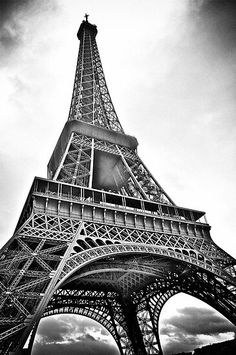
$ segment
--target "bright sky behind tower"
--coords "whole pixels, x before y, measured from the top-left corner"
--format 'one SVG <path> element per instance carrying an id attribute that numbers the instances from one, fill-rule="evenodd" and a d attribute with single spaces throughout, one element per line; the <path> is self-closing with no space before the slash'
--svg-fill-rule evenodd
<path id="1" fill-rule="evenodd" d="M 46 166 L 64 124 L 68 116 L 79 44 L 76 34 L 85 13 L 90 14 L 89 21 L 98 26 L 97 42 L 107 83 L 117 114 L 126 133 L 136 136 L 139 142 L 139 154 L 149 169 L 177 205 L 206 211 L 208 220 L 212 228 L 212 238 L 223 249 L 236 258 L 236 241 L 235 236 L 236 224 L 235 211 L 236 189 L 235 183 L 236 171 L 236 99 L 235 67 L 236 47 L 236 3 L 232 0 L 99 0 L 25 0 L 17 1 L 0 1 L 0 95 L 1 99 L 0 182 L 0 240 L 1 246 L 11 237 L 28 193 L 34 176 L 46 177 Z M 201 314 L 203 305 L 186 298 L 186 303 L 177 299 L 172 306 L 179 307 L 173 318 L 173 307 L 163 320 L 163 341 L 166 345 L 166 351 L 172 351 L 168 335 L 174 332 L 176 341 L 174 350 L 189 350 L 195 346 L 232 337 L 232 328 L 208 308 L 201 319 L 195 320 L 196 329 L 191 331 L 190 326 L 180 328 L 184 318 L 188 325 L 196 314 L 196 306 Z M 70 355 L 76 342 L 70 343 L 68 333 L 77 326 L 79 341 L 91 349 L 99 342 L 104 355 L 103 343 L 112 348 L 105 331 L 96 326 L 91 332 L 91 323 L 86 321 L 78 323 L 71 315 L 67 322 L 62 318 L 56 322 L 52 318 L 44 321 L 41 332 L 38 337 L 39 347 L 53 345 L 59 355 L 57 344 L 70 344 Z M 51 322 L 58 325 L 54 334 L 47 336 L 44 329 L 52 329 Z M 185 340 L 185 348 L 178 347 L 183 341 L 180 334 L 189 334 L 189 341 Z M 203 320 L 210 328 L 203 331 Z"/>

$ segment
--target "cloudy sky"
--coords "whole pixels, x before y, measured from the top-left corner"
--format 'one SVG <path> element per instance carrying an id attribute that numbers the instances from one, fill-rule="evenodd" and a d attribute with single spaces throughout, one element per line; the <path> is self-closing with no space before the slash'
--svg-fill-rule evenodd
<path id="1" fill-rule="evenodd" d="M 236 174 L 236 99 L 235 67 L 236 47 L 236 2 L 228 0 L 73 0 L 64 1 L 60 0 L 0 0 L 0 79 L 1 114 L 0 127 L 1 134 L 0 145 L 0 244 L 4 244 L 12 234 L 34 176 L 46 177 L 46 166 L 55 144 L 68 115 L 79 43 L 76 37 L 76 33 L 85 12 L 90 14 L 89 20 L 98 26 L 97 41 L 109 89 L 117 112 L 126 133 L 136 136 L 139 142 L 139 154 L 153 174 L 177 204 L 206 211 L 208 220 L 212 227 L 212 237 L 217 244 L 236 257 L 236 243 L 234 233 L 236 226 L 235 210 L 236 194 L 235 180 Z M 188 337 L 190 346 L 216 341 L 232 337 L 232 329 L 211 309 L 204 313 L 214 325 L 203 334 L 198 333 L 202 327 L 191 330 L 188 324 L 197 306 L 201 315 L 202 304 L 193 302 L 192 298 L 185 298 L 184 309 L 175 297 L 167 306 L 162 318 L 162 340 L 166 350 L 170 351 L 169 335 L 178 343 L 183 343 L 181 336 Z M 96 326 L 78 322 L 73 317 L 61 318 L 49 321 L 58 325 L 57 341 L 54 334 L 45 335 L 45 329 L 50 329 L 47 321 L 43 321 L 39 331 L 37 348 L 38 354 L 41 346 L 54 346 L 61 341 L 61 349 L 69 344 L 74 348 L 76 343 L 93 346 L 106 344 L 107 354 L 115 354 L 110 337 Z M 77 340 L 68 340 L 71 324 L 77 324 L 78 329 Z"/>
<path id="2" fill-rule="evenodd" d="M 190 351 L 206 344 L 211 344 L 217 342 L 221 342 L 233 338 L 236 328 L 221 315 L 213 310 L 210 306 L 206 306 L 203 302 L 194 300 L 193 297 L 179 294 L 175 296 L 167 302 L 161 314 L 160 325 L 160 338 L 164 351 L 164 355 L 168 355 L 185 351 Z M 81 316 L 67 315 L 58 315 L 41 320 L 33 350 L 33 355 L 55 354 L 58 355 L 75 355 L 79 354 L 88 355 L 120 355 L 114 341 L 107 331 L 96 323 Z"/>

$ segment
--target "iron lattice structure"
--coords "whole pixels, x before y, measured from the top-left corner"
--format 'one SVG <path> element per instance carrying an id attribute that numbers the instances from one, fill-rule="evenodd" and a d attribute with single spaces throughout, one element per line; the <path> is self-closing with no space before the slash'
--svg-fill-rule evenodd
<path id="1" fill-rule="evenodd" d="M 48 165 L 48 179 L 35 178 L 13 236 L 1 250 L 0 257 L 0 344 L 1 354 L 30 354 L 38 324 L 42 317 L 62 313 L 72 313 L 87 316 L 99 322 L 112 334 L 122 355 L 161 354 L 158 325 L 160 312 L 166 301 L 175 294 L 182 292 L 192 295 L 211 305 L 229 319 L 232 323 L 236 324 L 236 293 L 235 260 L 212 241 L 210 234 L 210 227 L 204 219 L 204 212 L 176 206 L 148 170 L 137 154 L 137 139 L 125 134 L 116 115 L 107 87 L 95 39 L 97 32 L 96 26 L 85 20 L 81 24 L 78 34 L 80 45 L 73 92 L 69 116 Z M 27 338 L 29 342 L 28 348 L 22 350 Z"/>

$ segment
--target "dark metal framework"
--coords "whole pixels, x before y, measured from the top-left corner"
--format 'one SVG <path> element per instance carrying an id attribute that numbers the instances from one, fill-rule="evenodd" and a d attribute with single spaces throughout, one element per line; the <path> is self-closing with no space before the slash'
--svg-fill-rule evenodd
<path id="1" fill-rule="evenodd" d="M 171 199 L 150 173 L 137 154 L 137 140 L 125 134 L 116 115 L 106 84 L 95 38 L 97 33 L 97 28 L 85 19 L 81 24 L 78 34 L 80 46 L 69 118 L 64 128 L 48 165 L 48 179 L 35 178 L 14 234 L 0 252 L 0 354 L 30 354 L 39 322 L 42 317 L 60 313 L 72 313 L 84 315 L 98 321 L 112 334 L 122 355 L 162 354 L 159 337 L 159 317 L 162 307 L 169 298 L 182 291 L 208 303 L 236 324 L 236 277 L 235 260 L 212 241 L 209 227 L 203 212 L 176 206 Z M 22 348 L 29 337 L 28 350 Z"/>

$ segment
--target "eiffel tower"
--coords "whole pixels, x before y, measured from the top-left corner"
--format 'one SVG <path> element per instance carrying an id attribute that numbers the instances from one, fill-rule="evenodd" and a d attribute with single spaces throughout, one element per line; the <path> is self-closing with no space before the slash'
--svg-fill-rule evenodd
<path id="1" fill-rule="evenodd" d="M 13 236 L 0 251 L 0 348 L 1 354 L 30 354 L 39 322 L 43 317 L 63 313 L 79 314 L 95 320 L 105 327 L 114 338 L 121 355 L 162 354 L 159 333 L 159 317 L 163 306 L 169 298 L 180 292 L 191 295 L 209 304 L 236 325 L 236 276 L 235 260 L 212 241 L 210 234 L 210 227 L 204 218 L 204 212 L 177 206 L 151 174 L 137 154 L 137 141 L 135 137 L 125 134 L 117 116 L 108 91 L 96 42 L 97 27 L 89 22 L 87 15 L 77 34 L 80 44 L 69 117 L 63 129 L 49 162 L 47 179 L 35 177 Z"/>

